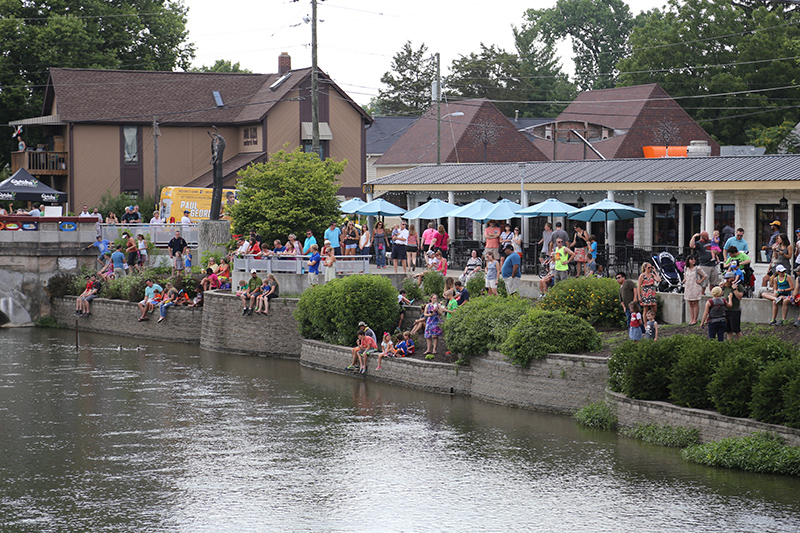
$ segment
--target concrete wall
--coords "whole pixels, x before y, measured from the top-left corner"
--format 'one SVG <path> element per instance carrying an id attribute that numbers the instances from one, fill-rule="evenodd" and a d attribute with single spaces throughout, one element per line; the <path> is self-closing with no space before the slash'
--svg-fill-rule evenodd
<path id="1" fill-rule="evenodd" d="M 225 352 L 233 352 L 249 354 L 296 358 L 300 356 L 300 340 L 297 323 L 293 315 L 298 299 L 276 298 L 271 302 L 268 316 L 254 314 L 250 316 L 242 316 L 242 307 L 240 299 L 234 295 L 216 291 L 205 292 L 205 300 L 202 318 L 202 338 L 200 343 L 203 348 Z"/>
<path id="2" fill-rule="evenodd" d="M 679 324 L 687 322 L 690 315 L 688 304 L 683 300 L 683 294 L 665 293 L 658 293 L 663 303 L 663 322 L 669 324 Z M 741 319 L 743 323 L 758 323 L 765 324 L 771 322 L 772 302 L 761 298 L 742 298 L 741 303 L 742 315 Z M 789 307 L 788 319 L 793 320 L 797 319 L 800 315 L 798 308 Z M 702 319 L 705 303 L 710 296 L 706 296 L 700 300 L 700 315 Z M 778 320 L 782 317 L 778 309 Z"/>
<path id="3" fill-rule="evenodd" d="M 732 437 L 745 437 L 756 431 L 767 431 L 779 434 L 792 446 L 800 446 L 800 430 L 760 422 L 750 419 L 728 417 L 712 411 L 685 408 L 662 402 L 634 400 L 612 391 L 606 391 L 606 399 L 616 411 L 620 427 L 632 427 L 638 424 L 664 424 L 699 429 L 701 442 L 707 442 Z"/>
<path id="4" fill-rule="evenodd" d="M 281 294 L 294 295 L 299 295 L 308 288 L 308 274 L 274 274 L 279 284 Z M 401 273 L 397 274 L 391 273 L 379 273 L 375 272 L 371 275 L 380 275 L 389 278 L 395 288 L 401 290 L 405 276 Z M 237 271 L 232 271 L 232 285 L 231 292 L 235 294 L 238 283 L 242 279 L 246 281 L 250 279 L 251 275 L 249 272 Z M 266 271 L 258 273 L 262 280 L 266 277 Z M 324 284 L 323 274 L 320 274 L 320 282 Z M 343 277 L 343 274 L 336 277 Z"/>
<path id="5" fill-rule="evenodd" d="M 96 299 L 91 303 L 91 316 L 79 318 L 74 317 L 76 297 L 68 296 L 54 301 L 50 315 L 62 324 L 74 327 L 76 320 L 80 330 L 122 336 L 143 338 L 153 340 L 200 344 L 203 308 L 194 308 L 174 306 L 168 309 L 166 320 L 160 324 L 156 322 L 159 316 L 158 309 L 151 315 L 149 321 L 141 322 L 136 321 L 140 315 L 137 304 L 118 300 Z"/>
<path id="6" fill-rule="evenodd" d="M 473 357 L 469 366 L 463 367 L 448 363 L 439 363 L 407 358 L 384 358 L 381 370 L 376 369 L 377 359 L 373 356 L 368 363 L 368 372 L 364 376 L 345 369 L 352 359 L 351 349 L 303 339 L 300 358 L 303 365 L 338 373 L 440 393 L 466 395 L 490 402 L 545 411 L 571 414 L 582 406 L 603 398 L 607 377 L 606 359 L 592 356 L 553 354 L 542 360 L 533 361 L 529 368 L 516 367 L 505 360 L 500 353 L 492 353 L 485 357 Z"/>

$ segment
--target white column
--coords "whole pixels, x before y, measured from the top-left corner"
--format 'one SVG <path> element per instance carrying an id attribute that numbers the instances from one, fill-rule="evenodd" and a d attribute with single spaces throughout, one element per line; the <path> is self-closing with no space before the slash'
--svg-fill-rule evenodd
<path id="1" fill-rule="evenodd" d="M 415 194 L 407 194 L 407 206 L 409 211 L 418 207 L 418 203 L 417 198 Z M 419 234 L 419 220 L 414 218 L 413 220 L 409 220 L 407 228 L 410 228 L 410 224 L 414 224 L 417 229 Z"/>
<path id="2" fill-rule="evenodd" d="M 520 231 L 523 244 L 527 244 L 527 218 L 521 215 L 520 227 Z M 528 193 L 525 191 L 521 191 L 521 196 L 520 203 L 523 209 L 529 206 Z"/>
<path id="3" fill-rule="evenodd" d="M 616 245 L 615 238 L 615 221 L 611 220 L 607 221 L 606 234 L 606 242 L 608 246 L 612 247 Z M 607 193 L 607 199 L 614 202 L 614 191 L 610 189 Z"/>
<path id="4" fill-rule="evenodd" d="M 701 228 L 701 231 L 705 230 L 711 234 L 714 229 L 714 203 L 715 205 L 714 190 L 706 190 L 705 215 L 705 227 Z"/>
<path id="5" fill-rule="evenodd" d="M 455 239 L 456 235 L 455 217 L 448 217 L 448 232 L 450 236 L 451 241 Z M 455 195 L 454 191 L 448 191 L 448 203 L 455 205 Z"/>

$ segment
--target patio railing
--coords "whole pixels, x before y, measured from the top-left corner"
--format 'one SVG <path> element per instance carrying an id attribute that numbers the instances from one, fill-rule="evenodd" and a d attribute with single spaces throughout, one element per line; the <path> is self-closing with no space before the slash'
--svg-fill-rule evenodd
<path id="1" fill-rule="evenodd" d="M 307 272 L 308 255 L 304 256 L 271 256 L 265 257 L 245 256 L 234 260 L 233 271 L 248 272 L 253 269 L 262 272 L 277 274 L 302 274 Z M 336 256 L 335 269 L 337 273 L 350 274 L 369 274 L 369 256 L 360 255 L 350 256 Z M 324 265 L 320 265 L 320 273 L 323 274 L 325 269 Z"/>
<path id="2" fill-rule="evenodd" d="M 166 248 L 169 242 L 175 235 L 175 230 L 180 231 L 182 236 L 190 248 L 196 247 L 198 243 L 197 223 L 186 225 L 178 224 L 105 224 L 100 224 L 102 236 L 112 242 L 126 232 L 134 237 L 141 232 L 146 238 L 149 234 L 150 239 L 157 247 Z"/>

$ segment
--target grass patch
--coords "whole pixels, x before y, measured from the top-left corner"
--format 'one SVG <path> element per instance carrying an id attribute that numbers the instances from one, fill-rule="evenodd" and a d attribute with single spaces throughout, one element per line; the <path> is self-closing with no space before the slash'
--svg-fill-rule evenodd
<path id="1" fill-rule="evenodd" d="M 572 417 L 581 424 L 588 427 L 608 430 L 612 430 L 616 427 L 618 420 L 613 410 L 605 401 L 601 400 L 587 405 L 579 409 Z"/>
<path id="2" fill-rule="evenodd" d="M 34 322 L 35 327 L 42 328 L 63 329 L 67 327 L 67 326 L 61 324 L 54 318 L 50 316 L 42 316 Z"/>
<path id="3" fill-rule="evenodd" d="M 699 430 L 679 426 L 675 426 L 652 424 L 638 424 L 635 427 L 622 430 L 622 434 L 629 437 L 641 440 L 647 443 L 659 446 L 678 448 L 685 448 L 699 443 Z"/>
<path id="4" fill-rule="evenodd" d="M 703 465 L 737 469 L 749 472 L 800 476 L 800 447 L 786 445 L 784 441 L 780 436 L 767 432 L 757 432 L 743 438 L 729 438 L 714 442 L 703 444 L 693 445 L 681 451 L 681 456 L 686 460 Z"/>

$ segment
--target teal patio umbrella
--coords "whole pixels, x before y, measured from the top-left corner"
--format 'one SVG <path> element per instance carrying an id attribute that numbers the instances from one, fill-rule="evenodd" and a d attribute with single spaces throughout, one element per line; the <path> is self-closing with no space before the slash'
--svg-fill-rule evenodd
<path id="1" fill-rule="evenodd" d="M 340 211 L 345 214 L 354 214 L 357 209 L 367 203 L 365 201 L 357 197 L 354 198 L 341 202 L 340 207 Z"/>
<path id="2" fill-rule="evenodd" d="M 439 199 L 433 199 L 423 204 L 405 213 L 404 217 L 408 219 L 424 219 L 429 220 L 443 218 L 451 216 L 452 215 L 448 214 L 459 207 Z"/>
<path id="3" fill-rule="evenodd" d="M 399 216 L 405 214 L 406 210 L 387 201 L 381 198 L 379 198 L 367 203 L 366 203 L 354 211 L 354 214 L 370 216 Z"/>

